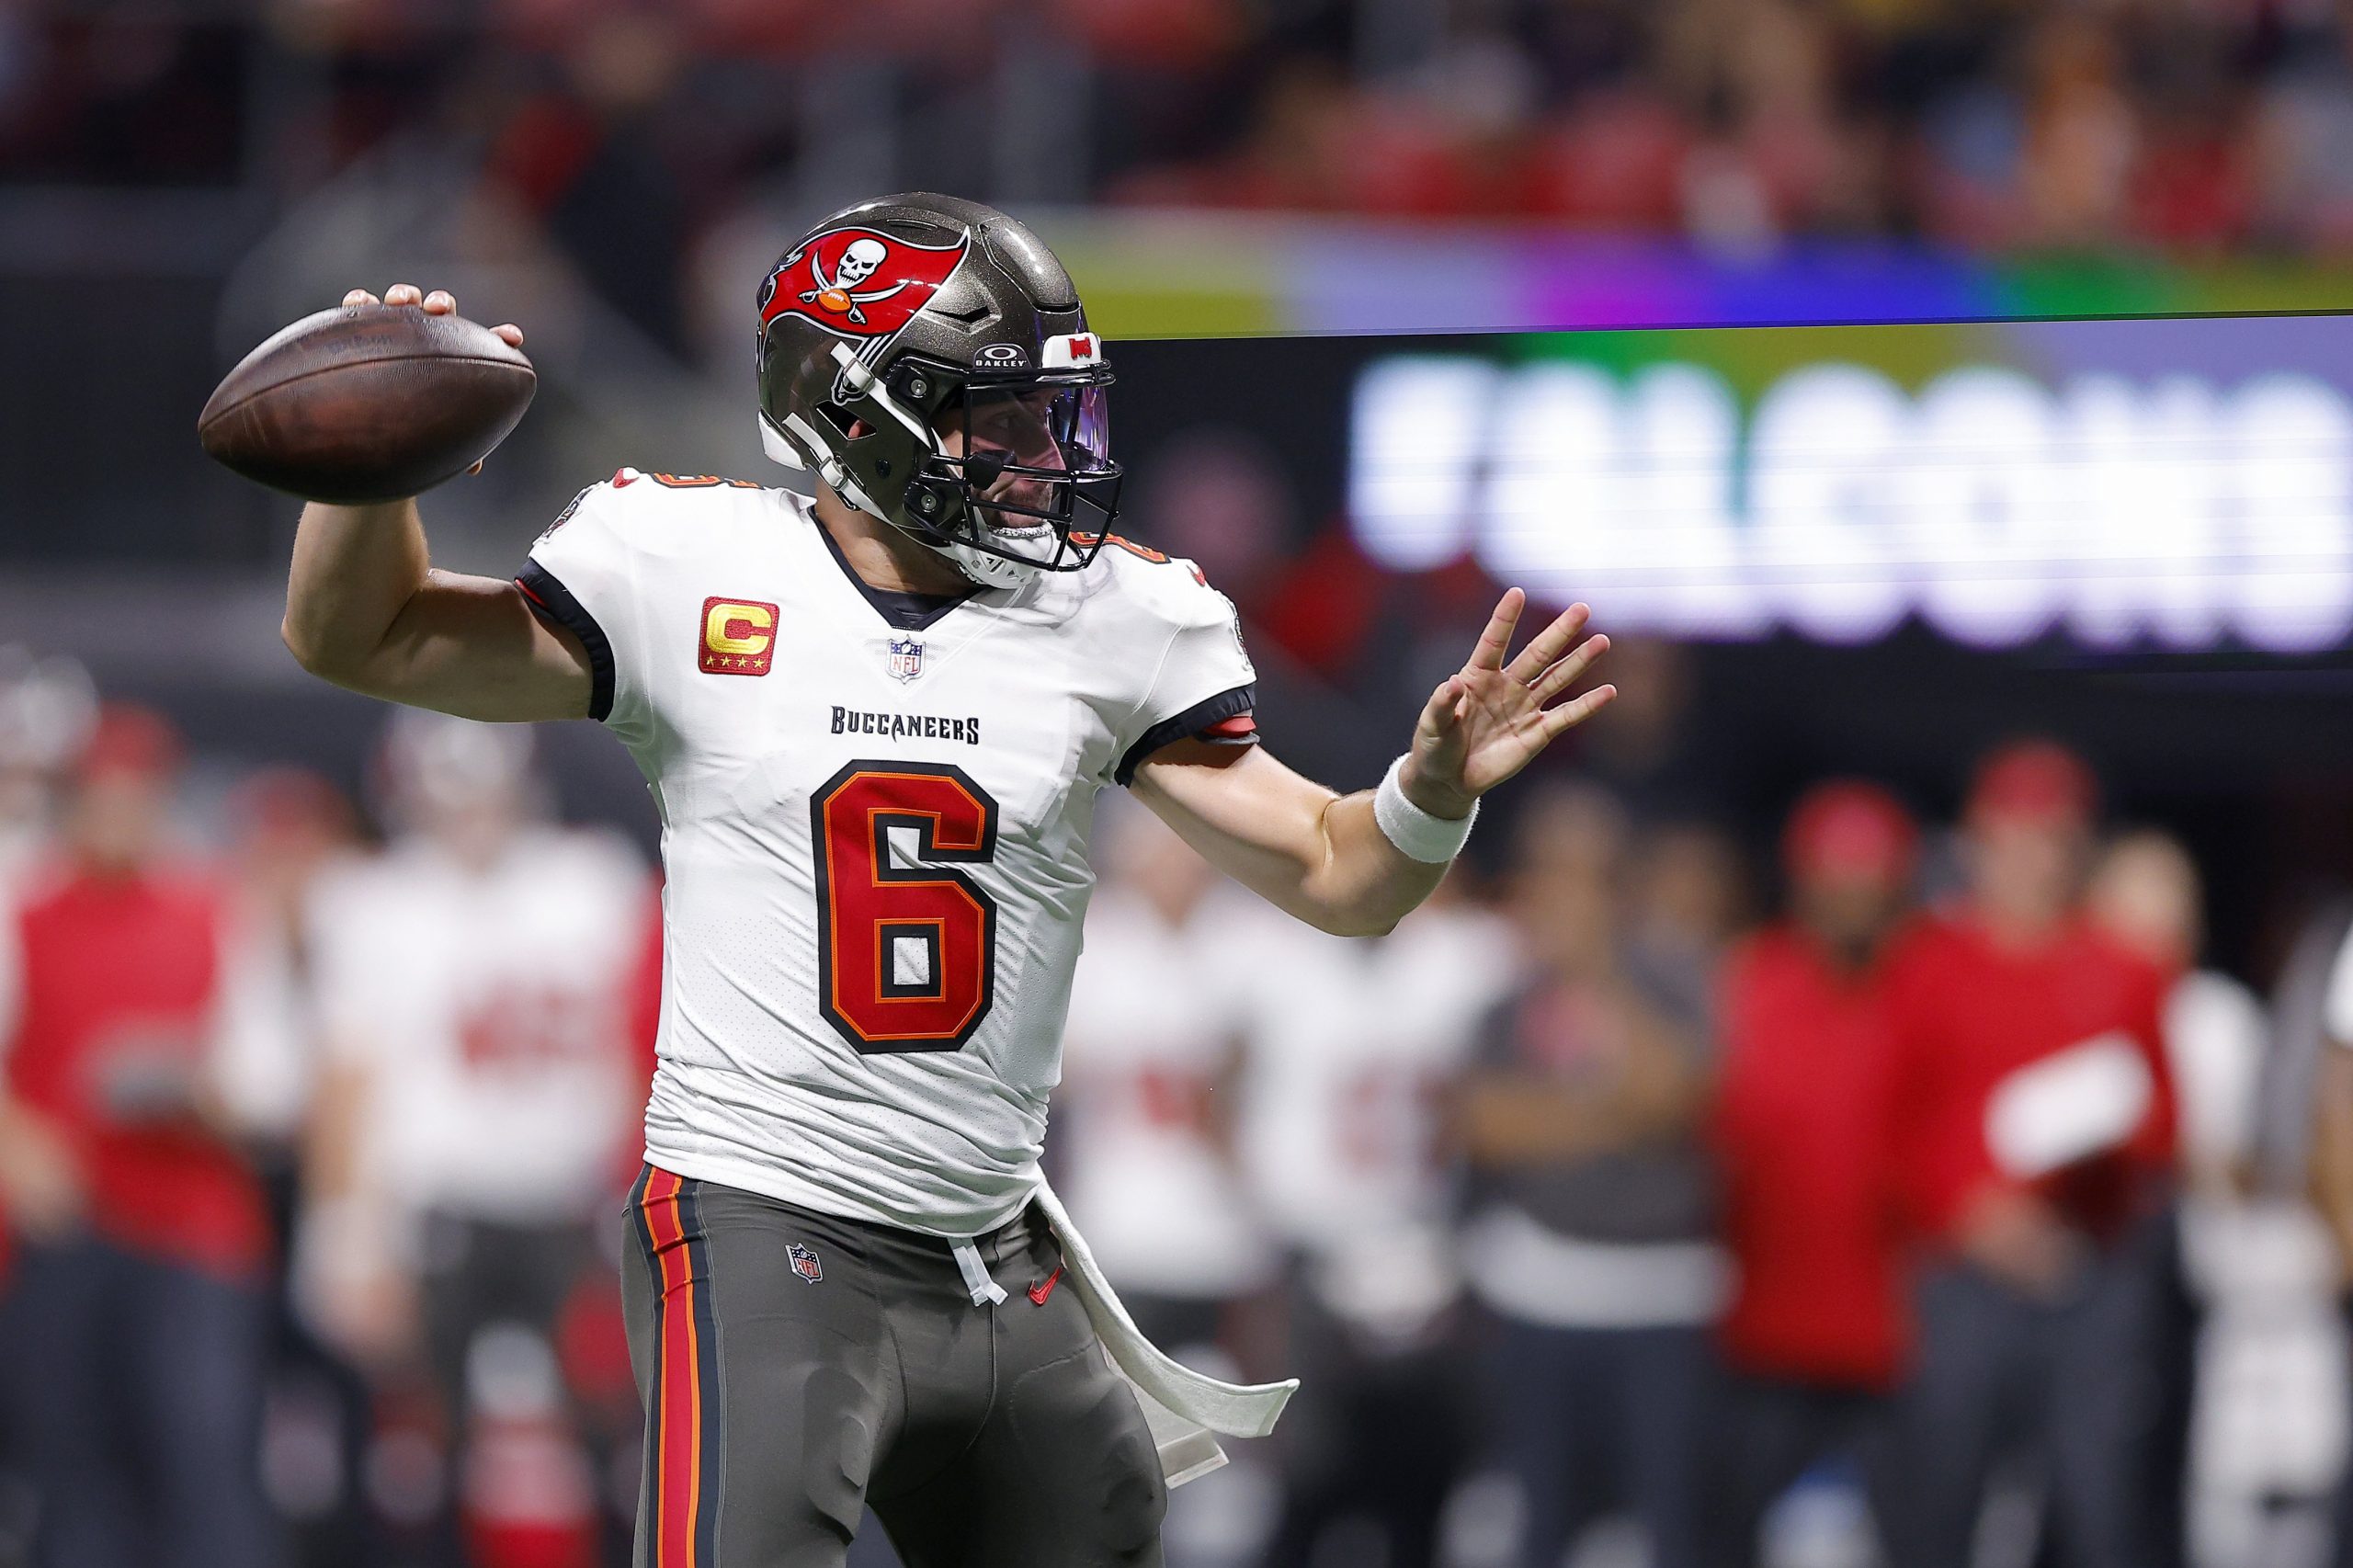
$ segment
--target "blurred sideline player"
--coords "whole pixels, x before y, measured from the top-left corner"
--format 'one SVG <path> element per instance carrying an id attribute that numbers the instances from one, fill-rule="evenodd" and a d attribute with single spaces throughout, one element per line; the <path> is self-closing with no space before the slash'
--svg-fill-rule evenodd
<path id="1" fill-rule="evenodd" d="M 1676 974 L 1651 970 L 1633 943 L 1625 915 L 1634 843 L 1623 808 L 1596 786 L 1555 786 L 1531 802 L 1517 824 L 1509 909 L 1526 967 L 1514 991 L 1483 1020 L 1460 1099 L 1461 1137 L 1475 1178 L 1473 1216 L 1462 1241 L 1471 1289 L 1498 1321 L 1494 1373 L 1499 1435 L 1526 1505 L 1519 1559 L 1525 1568 L 1552 1568 L 1589 1526 L 1621 1508 L 1640 1521 L 1656 1568 L 1686 1568 L 1703 1561 L 1709 1480 L 1703 1460 L 1716 1425 L 1715 1358 L 1709 1333 L 1725 1292 L 1712 1179 L 1699 1133 L 1712 1074 L 1707 1020 L 1693 1015 Z"/>
<path id="2" fill-rule="evenodd" d="M 1965 1568 L 1996 1465 L 2025 1458 L 2045 1480 L 2044 1540 L 2063 1568 L 2146 1568 L 2179 1532 L 2146 1495 L 2142 1394 L 2161 1307 L 2148 1253 L 2164 1243 L 2176 1124 L 2160 1017 L 2166 977 L 2086 919 L 2081 901 L 2096 808 L 2096 787 L 2084 763 L 2053 744 L 2029 741 L 2000 748 L 1978 768 L 1963 813 L 1965 896 L 1947 916 L 1916 928 L 1895 960 L 1893 985 L 1899 1057 L 1895 1141 L 1929 1256 L 1916 1289 L 1917 1353 L 1901 1412 L 1895 1463 L 1904 1479 L 1888 1522 L 1893 1559 L 1912 1568 Z"/>
<path id="3" fill-rule="evenodd" d="M 215 1075 L 231 922 L 223 891 L 212 878 L 175 861 L 168 831 L 182 753 L 177 736 L 153 713 L 117 706 L 105 710 L 74 767 L 64 815 L 62 862 L 34 874 L 0 937 L 0 1205 L 18 1248 L 0 1331 L 12 1367 L 10 1426 L 23 1435 L 41 1507 L 34 1562 L 49 1568 L 268 1568 L 280 1551 L 257 1472 L 267 1302 L 262 1285 L 270 1238 L 260 1185 L 231 1140 L 230 1111 Z"/>
<path id="4" fill-rule="evenodd" d="M 1249 900 L 1148 811 L 1113 799 L 1096 830 L 1102 881 L 1086 912 L 1085 960 L 1076 971 L 1064 1041 L 1064 1078 L 1056 1096 L 1055 1183 L 1108 1278 L 1145 1335 L 1188 1365 L 1228 1378 L 1267 1358 L 1262 1345 L 1279 1261 L 1271 1234 L 1239 1167 L 1234 1145 L 1242 1070 L 1242 993 L 1248 975 L 1269 956 L 1250 943 L 1258 924 Z M 1172 1497 L 1166 1536 L 1170 1562 L 1228 1561 L 1263 1541 L 1268 1481 L 1245 1454 L 1234 1469 Z"/>
<path id="5" fill-rule="evenodd" d="M 1231 1357 L 1235 1327 L 1227 1314 L 1273 1284 L 1277 1262 L 1272 1242 L 1236 1162 L 1234 1120 L 1241 1068 L 1241 994 L 1246 972 L 1265 957 L 1250 951 L 1235 891 L 1157 819 L 1142 811 L 1123 811 L 1097 827 L 1104 880 L 1087 910 L 1086 960 L 1076 971 L 1065 1036 L 1065 1077 L 1056 1103 L 1067 1124 L 1056 1144 L 1057 1186 L 1122 1301 L 1148 1335 L 1172 1349 L 1220 1347 Z"/>
<path id="6" fill-rule="evenodd" d="M 770 453 L 813 480 L 813 500 L 743 482 L 624 472 L 574 499 L 512 584 L 431 572 L 415 506 L 307 508 L 297 537 L 284 633 L 307 668 L 381 697 L 490 720 L 595 717 L 616 732 L 651 780 L 665 821 L 665 997 L 626 1288 L 649 1437 L 638 1554 L 644 1564 L 838 1564 L 868 1498 L 915 1568 L 979 1562 L 1157 1562 L 1165 1477 L 1211 1461 L 1210 1430 L 1265 1431 L 1287 1391 L 1206 1386 L 1151 1354 L 1098 1285 L 1037 1167 L 1090 875 L 1085 846 L 1097 792 L 1128 785 L 1220 868 L 1299 917 L 1339 932 L 1384 931 L 1436 886 L 1482 795 L 1608 699 L 1606 687 L 1560 703 L 1601 649 L 1576 606 L 1511 653 L 1523 596 L 1507 592 L 1462 670 L 1435 689 L 1383 788 L 1341 798 L 1284 768 L 1252 741 L 1253 676 L 1230 604 L 1184 562 L 1109 539 L 1120 476 L 1104 423 L 1109 364 L 1063 267 L 1029 230 L 979 204 L 919 194 L 866 203 L 829 217 L 780 258 L 759 290 L 760 426 Z M 1105 1347 L 1175 1423 L 1162 1426 L 1111 1373 Z M 1029 1293 L 1067 1265 L 1080 1289 Z"/>
<path id="7" fill-rule="evenodd" d="M 2086 905 L 2095 920 L 2169 977 L 2162 1024 L 2177 1094 L 2181 1187 L 2172 1250 L 2158 1250 L 2164 1332 L 2154 1362 L 2150 1494 L 2187 1498 L 2187 1536 L 2169 1562 L 2271 1562 L 2308 1528 L 2344 1450 L 2343 1346 L 2333 1305 L 2333 1262 L 2325 1227 L 2302 1196 L 2262 1191 L 2256 1184 L 2259 1093 L 2271 1051 L 2271 1026 L 2260 1001 L 2234 978 L 2198 965 L 2204 941 L 2203 893 L 2197 864 L 2181 843 L 2165 833 L 2146 829 L 2121 835 L 2103 848 L 2090 881 Z"/>
<path id="8" fill-rule="evenodd" d="M 85 743 L 97 716 L 97 697 L 87 674 L 76 662 L 62 657 L 38 658 L 16 645 L 0 645 L 0 901 L 5 901 L 25 875 L 48 857 L 53 839 L 54 798 L 58 781 Z"/>
<path id="9" fill-rule="evenodd" d="M 610 1293 L 602 1221 L 619 1193 L 615 1158 L 642 1102 L 631 994 L 654 898 L 642 864 L 618 837 L 540 824 L 529 732 L 409 711 L 389 725 L 378 765 L 395 837 L 386 853 L 322 888 L 314 903 L 313 937 L 330 1064 L 321 1099 L 304 1282 L 314 1316 L 332 1339 L 378 1366 L 421 1347 L 438 1387 L 456 1464 L 451 1482 L 478 1562 L 519 1562 L 525 1538 L 596 1539 L 604 1475 L 538 1445 L 535 1490 L 505 1474 L 485 1429 L 501 1419 L 561 1431 L 576 1421 L 601 1452 L 614 1435 L 591 1390 L 560 1381 L 558 1360 L 574 1313 L 596 1312 Z"/>
<path id="10" fill-rule="evenodd" d="M 1456 1174 L 1444 1113 L 1479 1020 L 1512 980 L 1510 933 L 1500 919 L 1461 900 L 1456 875 L 1390 935 L 1370 942 L 1341 940 L 1254 911 L 1243 936 L 1254 960 L 1242 971 L 1246 1068 L 1242 1095 L 1242 1145 L 1257 1202 L 1274 1222 L 1292 1261 L 1290 1346 L 1303 1387 L 1284 1441 L 1284 1505 L 1268 1563 L 1309 1562 L 1333 1526 L 1352 1517 L 1379 1528 L 1389 1568 L 1435 1568 L 1443 1506 L 1473 1457 L 1462 1274 L 1450 1233 Z"/>
<path id="11" fill-rule="evenodd" d="M 1789 913 L 1735 949 L 1722 981 L 1722 1063 L 1711 1133 L 1723 1190 L 1723 1233 L 1737 1282 L 1718 1334 L 1733 1377 L 1726 1408 L 1723 1486 L 1720 1498 L 1726 1563 L 1761 1562 L 1760 1528 L 1772 1503 L 1825 1456 L 1859 1462 L 1874 1502 L 1882 1484 L 1885 1412 L 1909 1352 L 1891 1123 L 1895 1049 L 1885 960 L 1908 915 L 1918 832 L 1904 807 L 1876 785 L 1839 780 L 1811 790 L 1794 808 L 1782 837 Z"/>
<path id="12" fill-rule="evenodd" d="M 2312 1075 L 2314 1084 L 2310 1171 L 2311 1192 L 2331 1234 L 2340 1309 L 2353 1324 L 2353 908 L 2340 899 L 2313 916 L 2307 937 L 2335 942 L 2321 996 L 2322 1055 Z M 2335 1500 L 2333 1549 L 2329 1561 L 2336 1568 L 2353 1566 L 2353 1467 L 2341 1477 Z"/>
<path id="13" fill-rule="evenodd" d="M 322 775 L 296 767 L 273 765 L 240 779 L 223 800 L 223 869 L 236 912 L 237 939 L 228 960 L 233 978 L 222 1020 L 220 1076 L 244 1110 L 245 1142 L 268 1200 L 273 1244 L 271 1363 L 266 1476 L 273 1500 L 289 1524 L 296 1562 L 369 1564 L 377 1532 L 362 1486 L 371 1400 L 359 1370 L 310 1330 L 297 1308 L 289 1269 L 304 1183 L 302 1165 L 322 1056 L 311 928 L 311 903 L 318 888 L 350 866 L 360 854 L 357 814 L 345 794 Z"/>
<path id="14" fill-rule="evenodd" d="M 58 777 L 82 747 L 96 712 L 96 696 L 88 676 L 78 664 L 63 658 L 37 659 L 22 647 L 0 645 L 0 919 L 12 915 L 24 878 L 53 852 L 54 802 Z M 0 1563 L 28 1554 L 34 1506 L 29 1485 L 23 1478 L 26 1437 L 10 1433 L 9 1417 L 14 1403 L 4 1387 L 17 1373 L 7 1362 L 0 1359 Z M 0 1224 L 0 1298 L 5 1298 L 9 1277 L 11 1246 L 6 1224 Z"/>

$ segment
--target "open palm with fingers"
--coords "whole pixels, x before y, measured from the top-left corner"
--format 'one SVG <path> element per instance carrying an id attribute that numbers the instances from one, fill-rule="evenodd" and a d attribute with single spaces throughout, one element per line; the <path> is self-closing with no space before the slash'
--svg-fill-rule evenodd
<path id="1" fill-rule="evenodd" d="M 1574 603 L 1535 635 L 1515 657 L 1506 660 L 1527 596 L 1515 586 L 1505 593 L 1463 668 L 1435 689 L 1420 715 L 1400 785 L 1414 803 L 1437 815 L 1460 819 L 1481 795 L 1521 771 L 1556 738 L 1597 712 L 1617 695 L 1613 686 L 1597 686 L 1566 701 L 1548 707 L 1578 681 L 1609 645 L 1605 634 L 1576 641 L 1590 620 L 1589 606 Z"/>

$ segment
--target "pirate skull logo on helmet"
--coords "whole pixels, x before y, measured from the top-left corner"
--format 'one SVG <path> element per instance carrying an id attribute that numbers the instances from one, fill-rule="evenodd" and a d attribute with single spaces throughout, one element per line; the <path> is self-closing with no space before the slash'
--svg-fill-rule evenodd
<path id="1" fill-rule="evenodd" d="M 876 271 L 888 255 L 888 249 L 881 241 L 861 237 L 852 242 L 844 254 L 835 273 L 835 283 L 845 290 L 855 288 Z"/>

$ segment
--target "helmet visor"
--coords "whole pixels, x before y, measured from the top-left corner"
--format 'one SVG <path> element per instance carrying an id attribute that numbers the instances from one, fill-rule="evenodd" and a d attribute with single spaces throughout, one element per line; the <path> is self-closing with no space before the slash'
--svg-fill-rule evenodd
<path id="1" fill-rule="evenodd" d="M 1083 381 L 967 385 L 940 428 L 945 454 L 962 481 L 971 524 L 967 542 L 996 554 L 1050 570 L 1071 569 L 1091 560 L 1097 545 L 1074 543 L 1072 530 L 1091 513 L 1107 522 L 1114 508 L 1119 469 L 1108 454 L 1108 376 Z"/>
<path id="2" fill-rule="evenodd" d="M 1108 388 L 1100 383 L 968 387 L 963 398 L 965 456 L 996 463 L 1007 470 L 1032 470 L 1047 474 L 1099 472 L 1109 469 Z"/>

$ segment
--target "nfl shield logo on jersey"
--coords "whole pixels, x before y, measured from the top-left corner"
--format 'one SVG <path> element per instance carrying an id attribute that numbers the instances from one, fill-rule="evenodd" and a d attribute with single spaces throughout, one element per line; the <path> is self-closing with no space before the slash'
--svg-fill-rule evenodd
<path id="1" fill-rule="evenodd" d="M 925 645 L 920 640 L 913 638 L 892 638 L 888 644 L 888 670 L 892 676 L 903 682 L 911 682 L 922 674 L 924 665 Z"/>
<path id="2" fill-rule="evenodd" d="M 811 1284 L 821 1282 L 823 1276 L 822 1265 L 817 1256 L 812 1249 L 797 1242 L 789 1244 L 787 1250 L 791 1267 L 796 1274 Z"/>

